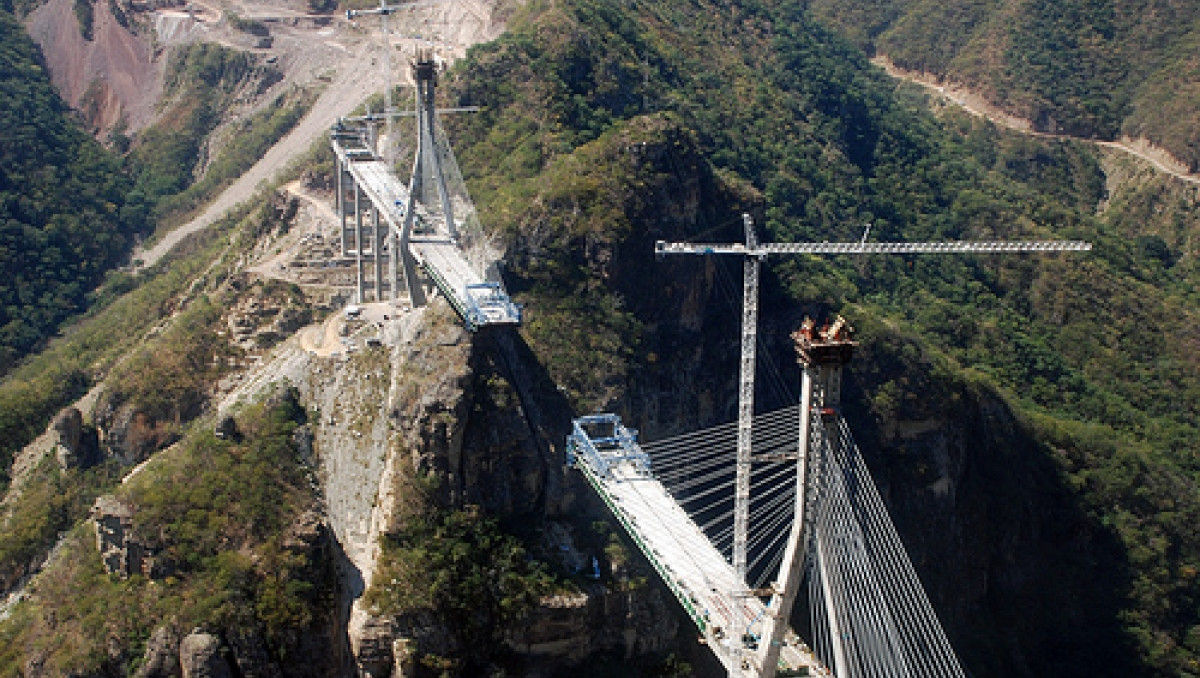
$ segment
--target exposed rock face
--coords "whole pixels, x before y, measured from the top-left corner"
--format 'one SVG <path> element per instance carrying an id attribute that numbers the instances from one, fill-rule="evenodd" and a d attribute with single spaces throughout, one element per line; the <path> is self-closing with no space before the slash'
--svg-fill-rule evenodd
<path id="1" fill-rule="evenodd" d="M 155 629 L 147 643 L 141 666 L 135 675 L 135 678 L 175 678 L 181 674 L 179 653 L 180 639 L 178 632 L 170 626 L 163 626 Z"/>
<path id="2" fill-rule="evenodd" d="M 470 412 L 468 394 L 471 383 L 470 365 L 471 345 L 464 329 L 444 315 L 444 311 L 437 316 L 427 314 L 427 326 L 414 343 L 403 352 L 400 359 L 407 367 L 394 384 L 389 398 L 392 417 L 399 424 L 400 446 L 410 452 L 411 469 L 418 474 L 434 473 L 446 480 L 444 498 L 452 505 L 464 504 L 467 485 L 463 477 L 463 439 Z"/>
<path id="3" fill-rule="evenodd" d="M 442 319 L 429 328 L 399 358 L 406 366 L 402 381 L 394 383 L 389 406 L 401 447 L 409 453 L 407 473 L 434 473 L 443 479 L 441 500 L 450 507 L 476 505 L 493 515 L 528 515 L 557 514 L 561 511 L 563 487 L 559 437 L 565 439 L 564 421 L 550 421 L 527 410 L 527 405 L 538 406 L 527 391 L 538 377 L 515 373 L 514 348 L 493 340 L 470 336 L 455 322 Z"/>
<path id="4" fill-rule="evenodd" d="M 133 512 L 132 508 L 109 495 L 98 497 L 93 507 L 92 515 L 100 557 L 107 572 L 124 577 L 141 572 L 144 555 L 144 550 L 131 533 L 132 529 Z"/>
<path id="5" fill-rule="evenodd" d="M 363 678 L 415 678 L 418 674 L 419 658 L 421 654 L 451 657 L 461 654 L 462 649 L 457 643 L 448 629 L 426 612 L 407 614 L 397 618 L 376 617 L 357 611 L 362 616 L 357 626 L 358 630 L 351 637 L 359 675 Z"/>
<path id="6" fill-rule="evenodd" d="M 1005 657 L 988 671 L 1018 675 L 1077 674 L 1083 657 L 1097 665 L 1122 666 L 1123 639 L 1116 623 L 1118 601 L 1112 596 L 1096 596 L 1094 590 L 1120 591 L 1122 572 L 1103 563 L 1120 562 L 1119 548 L 1078 502 L 1049 451 L 1040 445 L 999 396 L 979 384 L 945 383 L 922 367 L 896 363 L 888 370 L 890 346 L 865 346 L 847 380 L 849 422 L 913 564 L 955 648 L 968 667 L 986 657 Z M 906 366 L 907 396 L 898 410 L 879 420 L 863 400 L 862 383 L 878 384 L 899 377 L 889 370 Z M 1048 661 L 1064 662 L 1050 669 Z"/>
<path id="7" fill-rule="evenodd" d="M 639 655 L 665 652 L 676 646 L 680 623 L 669 604 L 656 590 L 645 587 L 625 591 L 613 590 L 597 585 L 585 593 L 547 597 L 523 625 L 509 634 L 508 641 L 512 649 L 532 659 L 563 666 L 581 662 L 593 653 L 618 650 L 626 659 Z"/>
<path id="8" fill-rule="evenodd" d="M 233 678 L 234 674 L 225 655 L 223 645 L 219 638 L 211 634 L 195 630 L 181 641 L 179 654 L 183 678 Z"/>
<path id="9" fill-rule="evenodd" d="M 356 658 L 359 675 L 365 678 L 388 678 L 393 676 L 395 660 L 393 649 L 396 632 L 395 624 L 391 620 L 373 617 L 365 622 L 352 640 L 352 649 Z"/>
<path id="10" fill-rule="evenodd" d="M 82 112 L 87 124 L 99 131 L 106 132 L 120 125 L 127 125 L 129 130 L 138 130 L 150 122 L 162 87 L 161 77 L 155 64 L 151 41 L 134 34 L 127 18 L 114 16 L 111 7 L 118 7 L 117 3 L 92 2 L 93 30 L 90 39 L 80 34 L 79 24 L 73 13 L 71 0 L 53 0 L 36 7 L 27 20 L 28 29 L 46 57 L 51 77 L 57 89 L 72 107 Z"/>
<path id="11" fill-rule="evenodd" d="M 226 415 L 220 419 L 214 430 L 214 434 L 218 439 L 234 441 L 240 441 L 241 435 L 236 420 L 233 416 Z"/>
<path id="12" fill-rule="evenodd" d="M 50 424 L 57 459 L 60 469 L 66 470 L 91 466 L 98 461 L 99 446 L 95 430 L 84 428 L 82 414 L 76 407 L 68 407 L 61 411 Z"/>
<path id="13" fill-rule="evenodd" d="M 116 405 L 103 396 L 96 410 L 96 420 L 106 454 L 126 465 L 134 465 L 143 461 L 156 451 L 176 441 L 179 433 L 170 427 L 155 421 L 129 404 Z"/>
<path id="14" fill-rule="evenodd" d="M 152 579 L 158 579 L 169 575 L 173 569 L 170 564 L 155 555 L 133 531 L 133 509 L 111 495 L 106 495 L 98 498 L 93 506 L 91 514 L 101 559 L 107 572 L 125 578 L 134 574 L 141 574 Z"/>

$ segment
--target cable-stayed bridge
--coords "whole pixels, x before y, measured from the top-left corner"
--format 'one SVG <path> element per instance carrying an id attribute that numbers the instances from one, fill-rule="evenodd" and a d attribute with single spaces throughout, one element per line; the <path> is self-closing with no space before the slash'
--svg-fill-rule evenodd
<path id="1" fill-rule="evenodd" d="M 391 119 L 394 113 L 339 120 L 331 131 L 331 142 L 336 158 L 336 212 L 340 220 L 341 255 L 355 259 L 357 302 L 366 301 L 368 285 L 379 302 L 389 290 L 393 301 L 399 300 L 402 287 L 414 308 L 426 304 L 426 280 L 448 300 L 469 329 L 520 324 L 520 311 L 506 293 L 495 266 L 497 255 L 484 235 L 447 140 L 437 121 L 434 98 L 438 66 L 431 51 L 419 52 L 412 64 L 416 90 L 417 141 L 410 183 L 406 187 L 395 174 L 388 160 L 376 151 L 375 123 Z"/>
<path id="2" fill-rule="evenodd" d="M 568 442 L 569 459 L 606 503 L 682 605 L 730 676 L 961 677 L 965 675 L 926 597 L 844 420 L 829 380 L 837 377 L 853 343 L 826 330 L 829 342 L 811 327 L 796 334 L 798 347 L 807 342 L 808 353 L 800 357 L 806 375 L 802 390 L 804 404 L 757 416 L 753 421 L 747 580 L 741 580 L 733 567 L 735 483 L 738 425 L 734 422 L 645 444 L 613 414 L 578 418 Z M 798 599 L 807 604 L 809 645 L 788 626 L 792 605 Z"/>
<path id="3" fill-rule="evenodd" d="M 813 675 L 834 675 L 844 678 L 961 678 L 965 676 L 896 532 L 840 411 L 841 375 L 856 346 L 842 317 L 820 329 L 809 319 L 792 335 L 802 376 L 799 406 L 755 417 L 754 406 L 759 268 L 764 257 L 781 254 L 899 254 L 1016 253 L 1089 250 L 1091 244 L 1071 241 L 882 243 L 860 242 L 758 244 L 749 216 L 745 216 L 745 244 L 657 243 L 657 254 L 732 255 L 744 257 L 744 290 L 737 422 L 645 445 L 613 415 L 595 415 L 576 420 L 568 442 L 569 462 L 583 473 L 681 603 L 731 678 Z M 789 626 L 797 599 L 807 608 L 807 644 Z"/>
<path id="4" fill-rule="evenodd" d="M 841 371 L 854 350 L 843 320 L 819 329 L 807 321 L 793 337 L 803 374 L 799 407 L 754 417 L 754 386 L 759 268 L 764 257 L 781 254 L 918 254 L 1038 252 L 1091 249 L 1087 243 L 1058 241 L 889 243 L 803 243 L 759 244 L 746 216 L 746 244 L 657 243 L 657 254 L 735 255 L 745 258 L 738 421 L 645 446 L 612 414 L 577 419 L 568 442 L 569 457 L 622 524 L 685 609 L 732 678 L 837 674 L 840 678 L 961 677 L 965 675 L 927 599 L 840 412 Z M 357 262 L 357 301 L 365 301 L 370 269 L 375 300 L 399 300 L 402 286 L 413 306 L 424 305 L 426 280 L 445 296 L 470 329 L 520 324 L 520 311 L 505 292 L 495 267 L 496 256 L 482 232 L 449 145 L 437 122 L 434 100 L 438 65 L 428 50 L 412 61 L 416 92 L 417 141 L 409 186 L 397 179 L 385 154 L 376 152 L 376 121 L 390 122 L 395 114 L 387 104 L 383 115 L 340 120 L 330 133 L 336 157 L 336 205 L 341 224 L 341 254 Z M 789 625 L 798 599 L 808 609 L 807 644 Z M 378 13 L 384 16 L 393 9 L 382 3 Z"/>

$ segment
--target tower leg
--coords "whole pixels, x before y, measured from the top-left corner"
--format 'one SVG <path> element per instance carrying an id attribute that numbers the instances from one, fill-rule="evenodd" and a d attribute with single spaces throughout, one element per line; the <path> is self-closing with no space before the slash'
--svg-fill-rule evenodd
<path id="1" fill-rule="evenodd" d="M 384 301 L 383 284 L 383 263 L 382 254 L 383 234 L 381 228 L 381 222 L 379 212 L 377 208 L 373 207 L 372 211 L 373 239 L 372 249 L 374 274 L 374 284 L 375 292 L 374 297 L 376 301 Z"/>
<path id="2" fill-rule="evenodd" d="M 423 307 L 427 302 L 419 279 L 416 260 L 411 253 L 409 242 L 415 222 L 416 199 L 422 184 L 421 176 L 423 159 L 428 142 L 418 128 L 418 147 L 415 152 L 409 188 L 409 195 L 398 244 L 396 256 L 399 260 L 402 269 L 405 286 L 409 294 L 410 302 L 413 308 Z M 418 77 L 417 102 L 419 108 L 421 104 L 422 92 L 420 86 L 421 78 Z"/>
<path id="3" fill-rule="evenodd" d="M 355 209 L 355 234 L 356 272 L 356 281 L 357 303 L 362 303 L 364 300 L 363 251 L 363 238 L 364 232 L 361 205 L 361 191 L 356 182 L 355 187 L 354 201 Z"/>
<path id="4" fill-rule="evenodd" d="M 760 678 L 773 678 L 776 673 L 783 640 L 802 576 L 805 551 L 805 508 L 808 497 L 807 488 L 807 461 L 810 455 L 813 380 L 815 369 L 806 365 L 802 371 L 802 379 L 794 517 L 774 591 L 768 606 L 764 622 L 763 642 L 760 648 Z"/>

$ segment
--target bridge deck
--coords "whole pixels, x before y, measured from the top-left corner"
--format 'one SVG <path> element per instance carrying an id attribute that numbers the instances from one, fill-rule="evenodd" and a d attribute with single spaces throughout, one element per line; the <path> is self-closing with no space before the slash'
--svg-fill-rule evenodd
<path id="1" fill-rule="evenodd" d="M 437 220 L 430 218 L 421 208 L 417 212 L 414 234 L 410 239 L 410 252 L 471 330 L 493 325 L 515 325 L 520 323 L 520 310 L 511 301 L 499 283 L 486 281 L 468 262 L 461 248 L 445 234 L 421 233 L 421 229 L 436 230 Z M 336 138 L 333 147 L 351 175 L 391 230 L 399 237 L 403 226 L 409 193 L 407 187 L 395 176 L 386 163 L 376 158 L 368 150 L 343 146 Z"/>
<path id="2" fill-rule="evenodd" d="M 574 454 L 574 462 L 649 560 L 697 626 L 716 655 L 728 669 L 734 660 L 731 655 L 728 633 L 739 613 L 751 636 L 760 634 L 767 605 L 757 596 L 734 597 L 731 592 L 745 590 L 734 570 L 703 532 L 657 480 L 650 475 L 647 463 L 635 443 L 613 444 L 613 439 L 593 439 L 589 438 Z M 780 675 L 828 675 L 828 671 L 794 633 L 788 630 L 779 660 Z"/>

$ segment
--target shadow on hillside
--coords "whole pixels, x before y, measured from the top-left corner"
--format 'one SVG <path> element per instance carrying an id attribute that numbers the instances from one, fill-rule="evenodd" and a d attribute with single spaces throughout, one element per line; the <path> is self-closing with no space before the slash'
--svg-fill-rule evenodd
<path id="1" fill-rule="evenodd" d="M 1119 616 L 1133 579 L 1128 558 L 1116 536 L 1087 512 L 1080 495 L 1070 487 L 1052 454 L 1014 414 L 1002 397 L 990 388 L 930 375 L 927 366 L 905 365 L 889 347 L 866 347 L 847 378 L 847 417 L 914 566 L 964 666 L 971 675 L 1063 676 L 1138 674 L 1141 668 L 1134 645 L 1123 631 Z M 880 421 L 871 410 L 864 382 L 874 387 L 904 371 L 911 396 L 890 421 Z"/>
<path id="2" fill-rule="evenodd" d="M 333 637 L 330 646 L 335 653 L 331 664 L 336 667 L 338 676 L 352 677 L 358 674 L 348 633 L 352 604 L 365 593 L 365 583 L 361 572 L 349 558 L 338 539 L 331 534 L 330 542 L 332 551 L 331 557 L 336 581 L 336 603 L 335 622 L 332 630 Z"/>
<path id="3" fill-rule="evenodd" d="M 566 396 L 559 390 L 550 374 L 518 331 L 504 328 L 480 333 L 478 340 L 486 351 L 495 356 L 517 394 L 530 437 L 537 449 L 537 457 L 541 466 L 540 474 L 543 479 L 540 495 L 534 503 L 536 515 L 553 519 L 570 510 L 574 495 L 565 468 L 565 440 L 571 429 L 572 409 Z"/>

